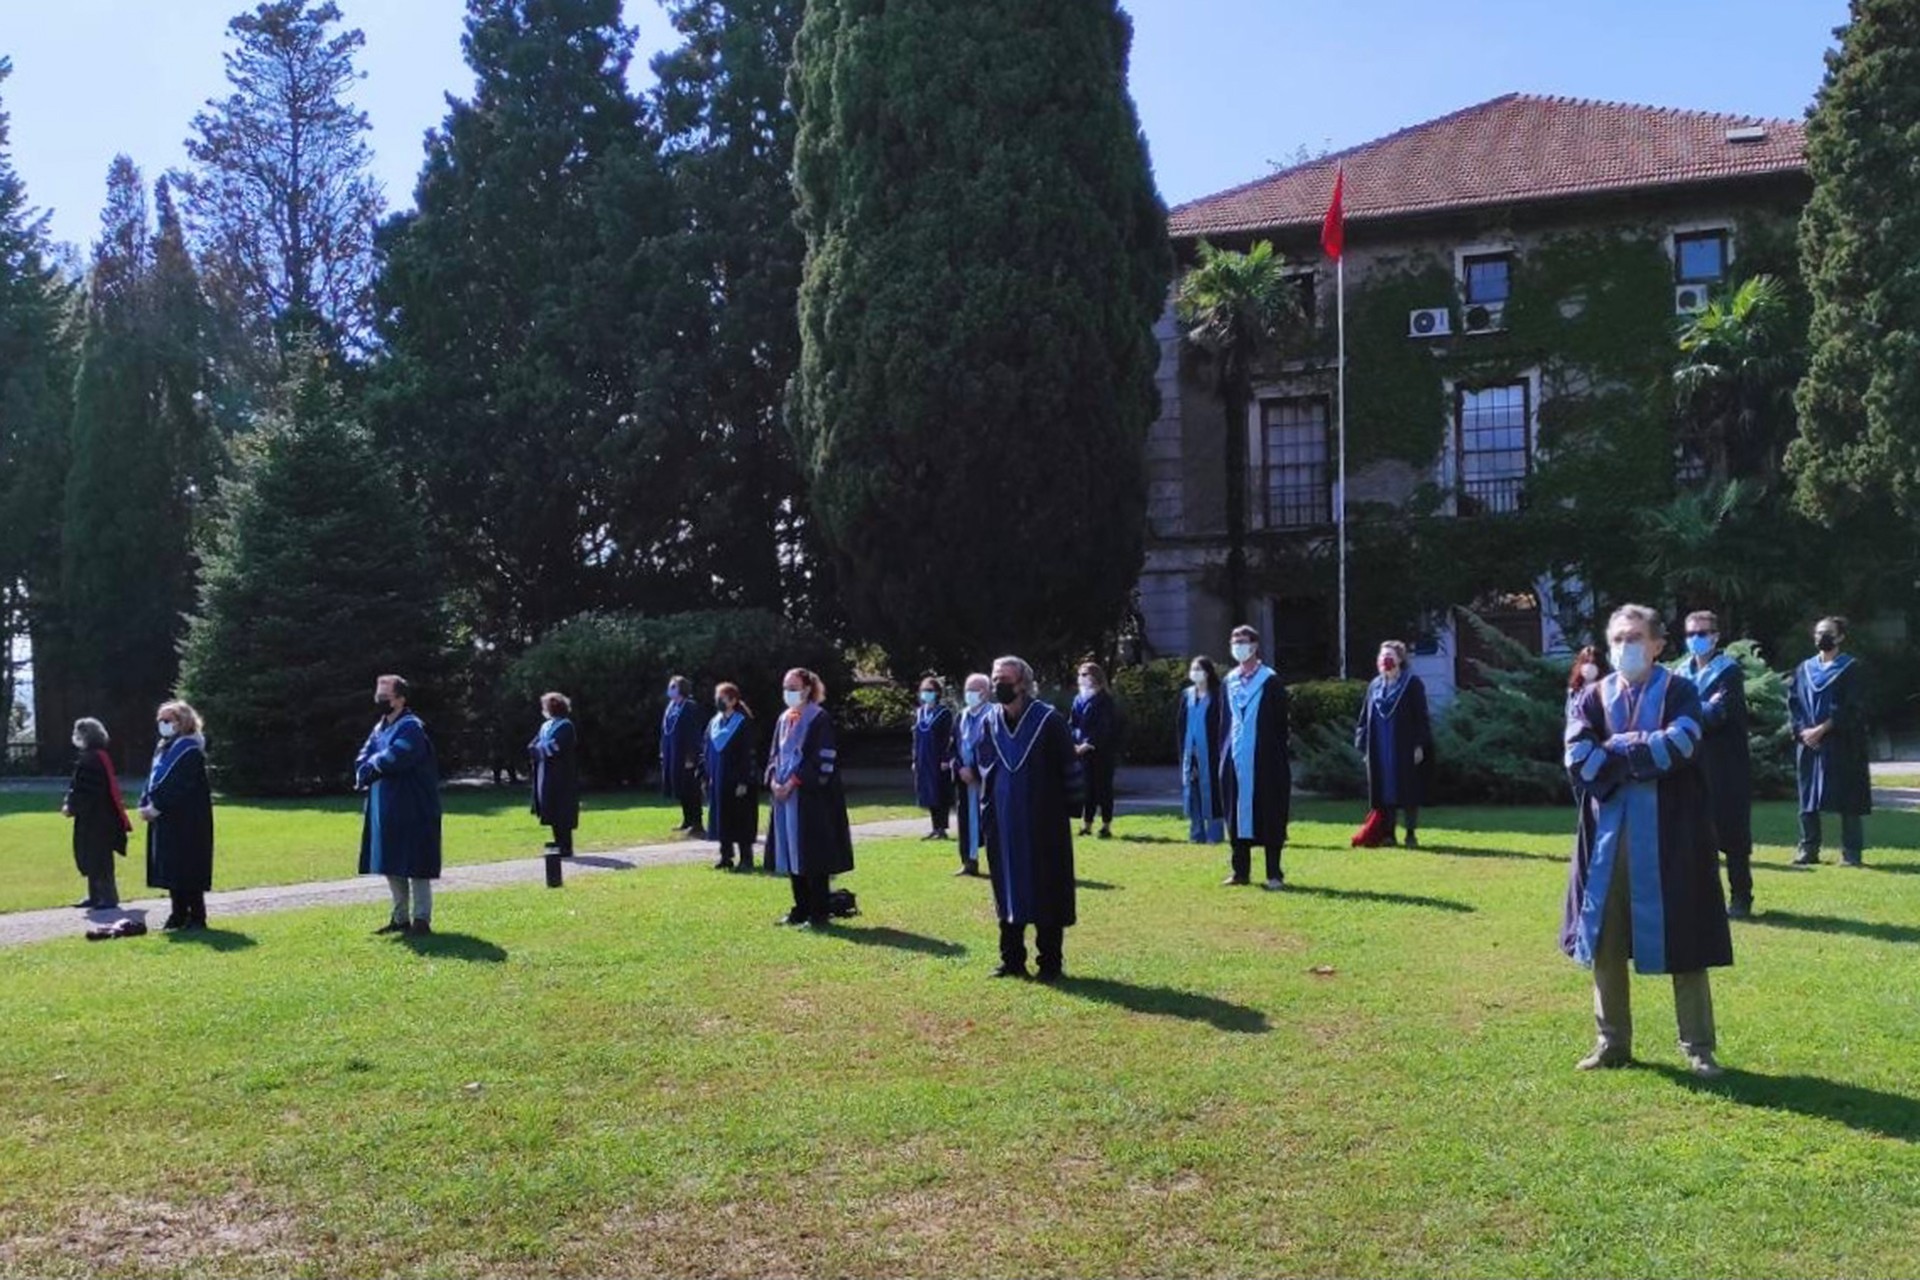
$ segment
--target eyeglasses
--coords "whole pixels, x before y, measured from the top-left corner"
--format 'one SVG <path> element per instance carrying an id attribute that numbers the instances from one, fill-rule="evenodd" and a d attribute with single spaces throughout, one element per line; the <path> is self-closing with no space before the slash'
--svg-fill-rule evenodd
<path id="1" fill-rule="evenodd" d="M 1688 631 L 1685 635 L 1689 638 L 1712 638 L 1716 633 L 1701 631 Z"/>

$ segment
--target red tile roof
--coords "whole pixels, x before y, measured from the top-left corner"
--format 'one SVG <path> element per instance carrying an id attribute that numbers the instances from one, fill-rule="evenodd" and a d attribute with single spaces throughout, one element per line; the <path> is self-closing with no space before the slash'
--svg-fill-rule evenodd
<path id="1" fill-rule="evenodd" d="M 1337 167 L 1346 169 L 1344 204 L 1349 222 L 1598 193 L 1804 171 L 1804 128 L 1800 122 L 1522 94 L 1509 94 L 1178 207 L 1171 212 L 1171 232 L 1176 238 L 1316 225 L 1323 219 Z M 1764 135 L 1756 140 L 1728 141 L 1728 130 L 1757 127 Z"/>

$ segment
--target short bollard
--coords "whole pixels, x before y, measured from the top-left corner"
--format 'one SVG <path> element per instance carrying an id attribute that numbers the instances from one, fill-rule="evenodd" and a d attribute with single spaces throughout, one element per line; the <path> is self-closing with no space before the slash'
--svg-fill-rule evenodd
<path id="1" fill-rule="evenodd" d="M 545 856 L 545 877 L 547 888 L 561 888 L 563 884 L 563 865 L 560 855 L 556 853 L 550 853 Z"/>

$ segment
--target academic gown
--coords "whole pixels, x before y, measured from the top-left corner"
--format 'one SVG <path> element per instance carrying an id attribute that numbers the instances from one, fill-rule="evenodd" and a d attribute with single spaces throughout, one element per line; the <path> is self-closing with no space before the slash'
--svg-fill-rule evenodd
<path id="1" fill-rule="evenodd" d="M 913 728 L 913 770 L 917 805 L 923 809 L 946 811 L 952 807 L 954 800 L 953 760 L 954 716 L 951 708 L 942 703 L 930 707 L 922 705 L 917 711 Z"/>
<path id="2" fill-rule="evenodd" d="M 729 714 L 715 714 L 705 729 L 705 763 L 709 804 L 706 829 L 708 838 L 721 843 L 751 846 L 757 836 L 758 820 L 757 780 L 754 765 L 754 727 L 748 715 L 736 709 Z"/>
<path id="3" fill-rule="evenodd" d="M 356 760 L 356 783 L 367 787 L 359 868 L 359 873 L 430 879 L 440 876 L 442 863 L 441 806 L 437 760 L 423 722 L 409 710 L 389 724 L 383 718 L 374 725 Z"/>
<path id="4" fill-rule="evenodd" d="M 1385 676 L 1376 676 L 1369 686 L 1356 722 L 1354 744 L 1367 763 L 1369 805 L 1370 809 L 1418 808 L 1424 800 L 1434 761 L 1433 736 L 1425 687 L 1420 677 L 1406 673 L 1390 683 Z M 1421 750 L 1422 760 L 1415 762 L 1415 749 Z"/>
<path id="5" fill-rule="evenodd" d="M 1003 708 L 995 706 L 980 744 L 987 815 L 991 830 L 987 851 L 997 917 L 1001 923 L 1065 928 L 1077 923 L 1072 824 L 1082 802 L 1082 768 L 1065 718 L 1052 706 L 1038 701 L 1029 703 L 1018 724 L 1009 730 Z"/>
<path id="6" fill-rule="evenodd" d="M 210 785 L 203 739 L 190 734 L 165 742 L 155 757 L 141 805 L 153 807 L 161 815 L 147 825 L 147 882 L 151 887 L 177 893 L 205 892 L 210 889 L 214 846 L 214 828 Z"/>
<path id="7" fill-rule="evenodd" d="M 984 779 L 970 787 L 957 777 L 960 768 L 972 769 L 979 779 L 983 765 L 982 743 L 989 726 L 989 716 L 998 716 L 994 705 L 985 701 L 979 706 L 962 711 L 954 717 L 953 752 L 955 764 L 959 848 L 963 861 L 973 864 L 982 856 L 989 831 L 984 810 L 985 786 Z"/>
<path id="8" fill-rule="evenodd" d="M 660 747 L 661 789 L 663 795 L 673 798 L 682 798 L 688 788 L 697 783 L 697 770 L 703 755 L 704 722 L 694 710 L 690 699 L 677 701 L 669 700 L 662 719 Z"/>
<path id="9" fill-rule="evenodd" d="M 1738 661 L 1725 653 L 1717 653 L 1700 669 L 1690 657 L 1673 667 L 1675 673 L 1692 683 L 1701 702 L 1701 721 L 1704 732 L 1700 748 L 1700 765 L 1707 782 L 1720 849 L 1741 849 L 1751 847 L 1752 782 L 1749 736 L 1749 711 L 1744 691 L 1745 675 Z"/>
<path id="10" fill-rule="evenodd" d="M 1227 711 L 1225 746 L 1220 761 L 1220 780 L 1230 839 L 1266 846 L 1281 846 L 1287 839 L 1291 797 L 1290 732 L 1288 717 L 1289 692 L 1275 670 L 1262 664 L 1248 679 L 1236 667 L 1225 680 Z"/>
<path id="11" fill-rule="evenodd" d="M 531 769 L 531 809 L 543 826 L 565 831 L 575 830 L 578 826 L 579 804 L 578 741 L 577 729 L 568 717 L 546 720 L 529 746 Z"/>
<path id="12" fill-rule="evenodd" d="M 1795 734 L 1800 811 L 1864 815 L 1871 811 L 1871 783 L 1864 701 L 1857 660 L 1843 653 L 1824 668 L 1815 657 L 1807 659 L 1795 670 L 1789 688 L 1789 706 L 1792 728 Z M 1797 742 L 1798 732 L 1830 720 L 1834 727 L 1817 748 Z"/>
<path id="13" fill-rule="evenodd" d="M 1089 770 L 1110 771 L 1117 763 L 1116 753 L 1119 727 L 1117 705 L 1110 692 L 1104 689 L 1097 689 L 1092 695 L 1076 695 L 1070 709 L 1069 726 L 1073 743 L 1091 745 L 1094 749 L 1083 758 L 1083 765 Z"/>
<path id="14" fill-rule="evenodd" d="M 1210 691 L 1203 695 L 1195 688 L 1184 689 L 1179 695 L 1176 706 L 1176 744 L 1181 774 L 1184 814 L 1190 819 L 1213 821 L 1225 818 L 1224 794 L 1218 777 L 1226 723 L 1224 696 L 1217 688 L 1210 686 Z"/>
<path id="15" fill-rule="evenodd" d="M 76 870 L 90 879 L 115 873 L 114 856 L 127 854 L 131 826 L 108 753 L 99 749 L 80 752 L 64 803 L 73 823 L 72 846 Z"/>
<path id="16" fill-rule="evenodd" d="M 798 788 L 784 800 L 774 799 L 769 823 L 768 852 L 778 873 L 790 875 L 837 875 L 853 870 L 854 862 L 850 824 L 837 763 L 837 751 L 831 716 L 815 702 L 802 705 L 797 716 L 790 710 L 779 716 L 768 777 L 770 785 L 795 780 Z"/>
<path id="17" fill-rule="evenodd" d="M 1578 834 L 1563 911 L 1561 949 L 1583 965 L 1592 966 L 1612 875 L 1624 858 L 1629 869 L 1632 956 L 1637 973 L 1684 973 L 1732 963 L 1731 940 L 1705 774 L 1700 767 L 1701 703 L 1692 683 L 1658 667 L 1638 693 L 1616 672 L 1589 686 L 1567 727 L 1565 761 L 1580 813 Z"/>

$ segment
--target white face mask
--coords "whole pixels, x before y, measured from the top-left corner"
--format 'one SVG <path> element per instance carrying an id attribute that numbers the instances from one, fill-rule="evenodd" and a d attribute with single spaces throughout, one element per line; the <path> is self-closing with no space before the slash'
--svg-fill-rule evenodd
<path id="1" fill-rule="evenodd" d="M 1625 678 L 1631 682 L 1636 682 L 1648 672 L 1650 665 L 1646 644 L 1636 641 L 1611 646 L 1611 659 L 1613 667 Z"/>
<path id="2" fill-rule="evenodd" d="M 1251 643 L 1241 642 L 1235 642 L 1230 647 L 1231 654 L 1237 663 L 1245 663 L 1254 655 L 1254 647 Z"/>
<path id="3" fill-rule="evenodd" d="M 72 737 L 72 744 L 75 749 L 82 750 L 86 748 L 87 744 L 86 740 L 77 734 Z"/>
<path id="4" fill-rule="evenodd" d="M 177 725 L 172 722 L 157 722 L 157 731 L 160 738 L 167 739 L 174 737 L 177 731 Z"/>
<path id="5" fill-rule="evenodd" d="M 1090 697 L 1095 693 L 1096 689 L 1092 681 L 1082 680 L 1078 686 L 1081 695 Z"/>
<path id="6" fill-rule="evenodd" d="M 803 690 L 785 689 L 783 693 L 783 700 L 788 708 L 798 708 L 806 701 L 807 692 Z"/>
<path id="7" fill-rule="evenodd" d="M 1600 678 L 1600 672 L 1598 666 L 1593 663 L 1584 663 L 1580 668 L 1580 673 L 1583 681 L 1590 683 L 1596 681 Z"/>
<path id="8" fill-rule="evenodd" d="M 1192 668 L 1189 673 L 1189 680 L 1197 688 L 1204 688 L 1207 683 L 1207 674 L 1202 668 Z"/>
<path id="9" fill-rule="evenodd" d="M 983 701 L 984 694 L 977 690 L 965 690 L 964 695 L 965 705 L 970 709 L 978 707 Z"/>

